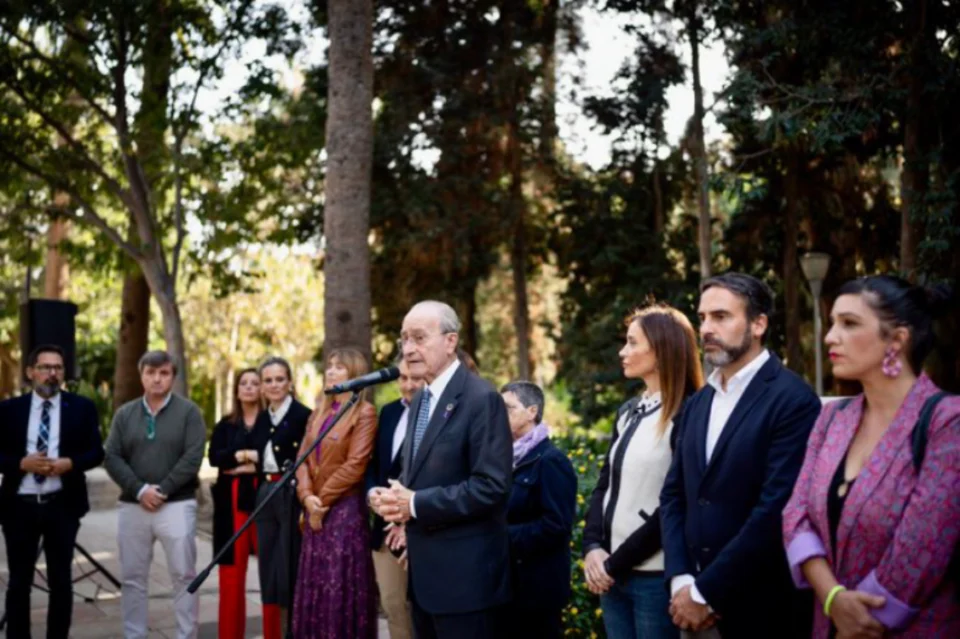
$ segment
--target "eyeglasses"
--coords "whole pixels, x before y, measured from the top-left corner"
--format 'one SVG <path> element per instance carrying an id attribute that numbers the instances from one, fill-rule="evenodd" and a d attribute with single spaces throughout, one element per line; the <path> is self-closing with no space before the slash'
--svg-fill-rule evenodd
<path id="1" fill-rule="evenodd" d="M 397 345 L 401 350 L 406 344 L 411 343 L 418 348 L 422 346 L 435 335 L 424 333 L 418 333 L 412 335 L 402 336 L 396 341 Z M 451 331 L 437 333 L 437 335 L 442 336 L 452 334 Z"/>
<path id="2" fill-rule="evenodd" d="M 41 364 L 34 367 L 37 371 L 41 373 L 60 372 L 64 372 L 64 366 L 59 364 Z"/>

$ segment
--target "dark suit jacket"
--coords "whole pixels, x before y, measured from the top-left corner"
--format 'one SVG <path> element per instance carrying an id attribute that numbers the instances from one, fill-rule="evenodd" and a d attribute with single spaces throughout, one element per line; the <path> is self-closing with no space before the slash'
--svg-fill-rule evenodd
<path id="1" fill-rule="evenodd" d="M 416 457 L 412 456 L 414 416 L 405 442 L 403 484 L 416 492 L 414 505 L 417 517 L 407 523 L 410 588 L 420 607 L 431 615 L 447 615 L 481 611 L 505 604 L 510 598 L 509 547 L 506 510 L 512 475 L 512 441 L 504 403 L 492 386 L 460 365 L 437 403 Z M 410 415 L 417 416 L 423 391 L 412 400 Z"/>
<path id="2" fill-rule="evenodd" d="M 570 460 L 547 438 L 528 452 L 514 470 L 513 484 L 508 503 L 508 520 L 511 556 L 513 567 L 514 606 L 518 608 L 553 608 L 559 612 L 566 604 L 570 595 L 571 556 L 570 543 L 576 512 L 577 478 Z"/>
<path id="3" fill-rule="evenodd" d="M 398 399 L 382 407 L 379 417 L 377 433 L 372 457 L 365 474 L 365 494 L 377 486 L 387 487 L 389 479 L 399 479 L 402 469 L 402 445 L 395 458 L 392 458 L 392 445 L 395 432 L 404 408 L 402 401 Z M 384 529 L 386 522 L 378 515 L 373 516 L 373 528 L 371 532 L 371 548 L 376 551 L 382 546 L 385 535 Z"/>
<path id="4" fill-rule="evenodd" d="M 719 629 L 722 637 L 786 637 L 804 623 L 809 637 L 810 604 L 799 598 L 789 575 L 781 534 L 781 514 L 793 488 L 803 460 L 807 440 L 820 409 L 820 401 L 808 385 L 772 355 L 750 383 L 724 427 L 708 465 L 705 460 L 706 438 L 714 390 L 709 384 L 688 399 L 674 426 L 681 429 L 674 459 L 661 494 L 661 514 L 666 580 L 685 573 L 696 576 L 696 587 L 721 618 Z"/>
<path id="5" fill-rule="evenodd" d="M 89 399 L 71 393 L 61 392 L 59 456 L 70 458 L 73 463 L 73 469 L 61 477 L 63 488 L 63 500 L 70 514 L 80 518 L 90 510 L 84 473 L 102 463 L 104 455 L 96 407 Z M 27 435 L 32 392 L 0 403 L 0 472 L 3 476 L 3 482 L 0 488 L 0 517 L 10 510 L 9 503 L 16 498 L 24 474 L 20 469 L 21 460 L 26 456 Z"/>
<path id="6" fill-rule="evenodd" d="M 262 473 L 263 466 L 263 451 L 268 441 L 272 442 L 273 450 L 276 461 L 281 473 L 285 470 L 284 465 L 288 462 L 292 465 L 296 460 L 309 418 L 312 413 L 311 409 L 294 399 L 285 416 L 277 426 L 273 426 L 268 410 L 263 410 L 259 415 L 253 429 L 256 448 L 259 454 L 257 468 Z"/>

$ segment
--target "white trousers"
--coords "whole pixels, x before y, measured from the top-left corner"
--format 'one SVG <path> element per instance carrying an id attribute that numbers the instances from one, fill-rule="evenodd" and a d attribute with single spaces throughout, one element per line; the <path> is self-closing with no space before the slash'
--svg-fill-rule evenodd
<path id="1" fill-rule="evenodd" d="M 137 504 L 121 503 L 118 508 L 118 541 L 122 588 L 122 612 L 125 639 L 145 639 L 148 635 L 148 583 L 155 542 L 159 540 L 163 548 L 172 584 L 178 639 L 196 639 L 198 632 L 199 602 L 198 596 L 187 593 L 186 588 L 196 575 L 196 527 L 197 503 L 195 499 L 165 503 L 157 512 L 149 512 Z"/>

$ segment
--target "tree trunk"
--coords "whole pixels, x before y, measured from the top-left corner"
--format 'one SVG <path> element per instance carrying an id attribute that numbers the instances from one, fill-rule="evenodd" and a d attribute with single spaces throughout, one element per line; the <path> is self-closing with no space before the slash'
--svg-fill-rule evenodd
<path id="1" fill-rule="evenodd" d="M 373 11 L 372 0 L 329 0 L 328 5 L 329 36 L 330 40 L 329 53 L 328 116 L 326 124 L 327 156 L 325 204 L 323 227 L 325 239 L 324 296 L 325 351 L 340 347 L 355 347 L 369 357 L 371 350 L 371 317 L 370 269 L 368 244 L 373 138 L 371 106 L 373 97 L 372 31 Z"/>
<path id="2" fill-rule="evenodd" d="M 799 173 L 800 167 L 798 152 L 792 148 L 787 151 L 788 155 L 788 167 L 785 179 L 785 208 L 783 258 L 784 313 L 787 363 L 790 368 L 802 375 L 805 369 L 802 354 L 801 342 L 800 301 L 800 285 L 798 254 L 800 203 Z M 820 339 L 820 335 L 813 338 Z"/>
<path id="3" fill-rule="evenodd" d="M 930 27 L 933 21 L 927 18 L 927 0 L 916 0 L 905 5 L 905 11 L 909 12 L 907 20 L 909 35 L 912 39 L 907 56 L 907 101 L 904 122 L 904 157 L 901 175 L 901 224 L 900 271 L 908 280 L 915 281 L 917 273 L 917 249 L 919 240 L 922 236 L 925 218 L 925 202 L 929 183 L 928 152 L 924 130 L 925 112 L 923 90 L 926 79 L 924 75 L 927 49 L 931 38 Z"/>
<path id="4" fill-rule="evenodd" d="M 161 287 L 163 292 L 157 293 L 154 287 L 154 296 L 160 309 L 163 320 L 163 329 L 167 350 L 177 362 L 178 372 L 174 385 L 174 391 L 185 397 L 189 396 L 188 376 L 187 374 L 185 340 L 183 330 L 182 320 L 179 307 L 171 280 L 167 275 L 166 286 Z"/>
<path id="5" fill-rule="evenodd" d="M 655 160 L 653 168 L 652 177 L 654 201 L 654 231 L 657 237 L 657 242 L 662 245 L 664 243 L 665 217 L 660 171 L 660 160 Z"/>
<path id="6" fill-rule="evenodd" d="M 151 193 L 151 206 L 155 212 L 163 206 L 163 189 L 160 185 L 168 163 L 167 144 L 165 138 L 168 126 L 167 110 L 173 52 L 171 19 L 168 0 L 152 3 L 147 22 L 147 43 L 144 49 L 144 91 L 140 107 L 135 117 L 134 126 L 138 157 Z M 131 262 L 123 283 L 119 337 L 116 351 L 113 404 L 115 409 L 143 393 L 138 366 L 139 358 L 147 350 L 150 319 L 150 303 L 151 291 L 139 265 Z M 128 240 L 136 246 L 140 235 L 132 215 L 129 222 Z M 182 359 L 177 365 L 186 367 Z"/>
<path id="7" fill-rule="evenodd" d="M 478 331 L 476 319 L 477 307 L 476 296 L 477 284 L 475 281 L 470 284 L 464 286 L 466 296 L 458 302 L 456 309 L 462 324 L 460 346 L 472 356 L 479 367 L 483 366 L 478 353 L 479 344 Z"/>
<path id="8" fill-rule="evenodd" d="M 140 259 L 139 265 L 149 287 L 151 293 L 161 312 L 163 331 L 167 351 L 177 363 L 178 373 L 172 389 L 178 394 L 188 398 L 188 376 L 185 343 L 182 320 L 172 277 L 159 250 Z"/>
<path id="9" fill-rule="evenodd" d="M 69 225 L 68 220 L 62 217 L 55 217 L 50 222 L 47 234 L 47 252 L 45 266 L 45 275 L 44 298 L 62 300 L 67 282 L 68 272 L 68 264 L 61 250 L 61 244 L 67 237 Z M 62 194 L 58 193 L 55 197 L 55 202 L 59 204 Z M 69 203 L 68 197 L 65 204 Z"/>
<path id="10" fill-rule="evenodd" d="M 530 331 L 529 308 L 526 277 L 527 261 L 525 213 L 526 207 L 522 192 L 522 176 L 521 163 L 517 162 L 512 179 L 510 199 L 515 219 L 514 237 L 511 248 L 511 264 L 514 288 L 514 325 L 517 342 L 517 373 L 519 379 L 528 380 L 532 379 L 533 368 L 530 351 Z"/>
<path id="11" fill-rule="evenodd" d="M 18 385 L 20 373 L 20 369 L 19 364 L 13 356 L 13 351 L 14 345 L 10 343 L 0 343 L 0 400 L 5 399 L 13 395 Z"/>
<path id="12" fill-rule="evenodd" d="M 700 30 L 696 12 L 696 3 L 692 3 L 687 26 L 688 37 L 691 49 L 691 63 L 694 97 L 693 140 L 690 146 L 695 172 L 699 218 L 698 232 L 701 280 L 709 278 L 712 273 L 712 239 L 709 194 L 709 180 L 705 136 L 703 125 L 704 116 L 703 93 L 700 71 Z"/>
<path id="13" fill-rule="evenodd" d="M 138 369 L 139 358 L 147 349 L 149 328 L 150 302 L 150 289 L 138 266 L 131 264 L 131 270 L 124 276 L 121 304 L 121 313 L 116 354 L 113 396 L 113 410 L 143 394 L 143 390 Z"/>
<path id="14" fill-rule="evenodd" d="M 550 173 L 552 174 L 552 163 L 554 159 L 555 147 L 558 131 L 556 120 L 556 47 L 557 17 L 559 0 L 546 0 L 543 4 L 543 12 L 541 29 L 542 37 L 541 51 L 542 67 L 542 78 L 540 150 L 540 158 L 551 167 Z"/>

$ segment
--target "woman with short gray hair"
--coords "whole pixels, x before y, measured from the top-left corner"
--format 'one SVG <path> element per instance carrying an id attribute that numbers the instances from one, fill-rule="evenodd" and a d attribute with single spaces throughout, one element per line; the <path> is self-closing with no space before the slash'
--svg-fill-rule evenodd
<path id="1" fill-rule="evenodd" d="M 549 439 L 547 426 L 543 423 L 544 393 L 537 385 L 526 381 L 516 381 L 505 385 L 501 390 L 513 438 L 513 481 L 508 503 L 507 515 L 510 544 L 514 599 L 509 608 L 508 636 L 518 638 L 539 637 L 547 639 L 562 637 L 562 611 L 570 597 L 570 544 L 576 509 L 577 479 L 571 462 Z"/>

